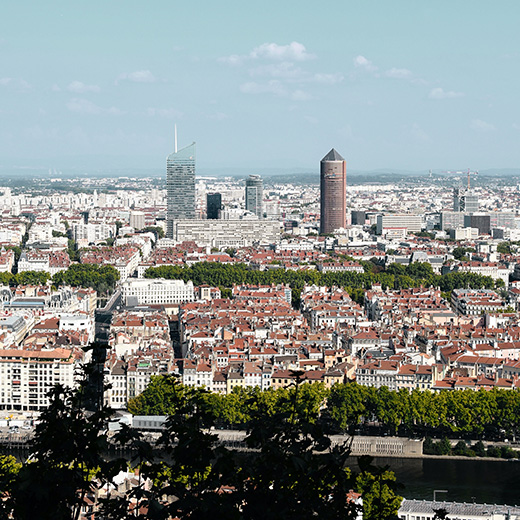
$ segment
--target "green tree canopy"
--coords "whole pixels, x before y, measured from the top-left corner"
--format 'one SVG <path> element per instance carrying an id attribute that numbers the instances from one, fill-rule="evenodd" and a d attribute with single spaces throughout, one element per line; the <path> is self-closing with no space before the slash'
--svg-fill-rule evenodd
<path id="1" fill-rule="evenodd" d="M 112 265 L 82 264 L 73 264 L 65 271 L 60 271 L 53 276 L 53 282 L 56 286 L 65 285 L 69 285 L 75 287 L 92 288 L 101 293 L 112 292 L 116 284 L 120 277 L 119 272 Z"/>

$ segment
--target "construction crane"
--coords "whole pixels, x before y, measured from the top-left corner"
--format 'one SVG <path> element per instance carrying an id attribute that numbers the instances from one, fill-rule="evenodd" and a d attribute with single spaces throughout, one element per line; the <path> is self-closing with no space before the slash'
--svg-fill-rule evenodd
<path id="1" fill-rule="evenodd" d="M 473 175 L 478 175 L 478 171 L 471 171 L 468 167 L 467 171 L 444 171 L 443 173 L 455 174 L 462 175 L 467 175 L 467 189 L 470 190 L 470 176 Z"/>

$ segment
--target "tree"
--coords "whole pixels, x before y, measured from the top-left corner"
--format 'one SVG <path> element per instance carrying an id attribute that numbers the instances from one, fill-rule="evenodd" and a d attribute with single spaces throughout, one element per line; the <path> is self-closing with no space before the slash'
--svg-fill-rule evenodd
<path id="1" fill-rule="evenodd" d="M 395 263 L 391 263 L 386 269 L 387 274 L 395 275 L 405 275 L 406 271 L 406 269 L 404 265 L 397 263 L 393 262 Z"/>
<path id="2" fill-rule="evenodd" d="M 171 415 L 176 413 L 176 407 L 183 397 L 184 387 L 178 384 L 174 376 L 170 375 L 152 376 L 150 382 L 144 392 L 135 397 L 130 399 L 128 403 L 128 411 L 135 415 Z"/>
<path id="3" fill-rule="evenodd" d="M 79 261 L 79 252 L 77 249 L 77 245 L 74 239 L 69 239 L 68 242 L 67 252 L 71 261 Z"/>
<path id="4" fill-rule="evenodd" d="M 475 249 L 470 247 L 457 247 L 453 249 L 452 253 L 455 259 L 458 260 L 467 260 L 468 258 L 465 253 L 471 252 L 475 252 Z"/>
<path id="5" fill-rule="evenodd" d="M 11 282 L 12 283 L 14 282 L 15 285 L 45 285 L 50 278 L 51 277 L 50 273 L 42 271 L 24 271 L 15 275 Z"/>
<path id="6" fill-rule="evenodd" d="M 505 255 L 511 255 L 511 248 L 510 243 L 506 242 L 502 242 L 497 245 L 497 252 L 498 252 Z"/>
<path id="7" fill-rule="evenodd" d="M 141 233 L 151 232 L 155 234 L 156 238 L 157 239 L 155 240 L 164 238 L 165 234 L 163 228 L 159 226 L 148 226 L 140 230 Z"/>
<path id="8" fill-rule="evenodd" d="M 331 389 L 327 402 L 328 409 L 332 418 L 340 429 L 349 431 L 350 434 L 354 433 L 355 428 L 359 425 L 361 418 L 366 412 L 365 400 L 366 394 L 364 387 L 355 383 L 348 383 L 344 385 L 333 385 Z"/>
<path id="9" fill-rule="evenodd" d="M 426 262 L 413 262 L 406 267 L 406 273 L 407 275 L 417 279 L 427 279 L 433 275 L 433 269 L 430 263 Z"/>
<path id="10" fill-rule="evenodd" d="M 108 417 L 107 409 L 89 415 L 85 414 L 82 401 L 85 391 L 85 378 L 80 387 L 80 391 L 76 391 L 57 385 L 49 393 L 50 403 L 40 416 L 40 422 L 36 428 L 31 461 L 23 463 L 14 476 L 10 486 L 10 492 L 4 504 L 14 518 L 21 520 L 37 518 L 46 519 L 78 519 L 85 496 L 93 489 L 92 477 L 103 466 L 108 477 L 121 469 L 121 460 L 110 469 L 103 457 L 106 447 L 106 435 L 100 434 Z"/>
<path id="11" fill-rule="evenodd" d="M 110 265 L 84 264 L 73 264 L 65 271 L 60 271 L 53 276 L 53 282 L 55 286 L 68 285 L 75 287 L 92 288 L 101 293 L 111 292 L 114 290 L 116 282 L 119 280 L 120 276 L 116 268 Z"/>
<path id="12" fill-rule="evenodd" d="M 271 416 L 265 414 L 262 406 L 257 407 L 258 412 L 253 415 L 247 441 L 249 447 L 258 451 L 250 463 L 241 468 L 234 482 L 240 500 L 243 505 L 243 518 L 255 519 L 311 518 L 315 516 L 326 519 L 351 518 L 357 514 L 355 504 L 348 502 L 347 493 L 355 485 L 355 478 L 345 464 L 350 451 L 344 446 L 333 447 L 318 421 L 309 421 L 308 411 L 301 413 L 298 406 L 300 391 L 308 385 L 301 385 L 301 380 L 296 373 L 296 385 L 282 400 L 287 400 L 281 411 Z"/>
<path id="13" fill-rule="evenodd" d="M 466 456 L 475 455 L 475 453 L 468 449 L 468 447 L 466 443 L 462 440 L 461 439 L 455 446 L 452 451 L 453 455 Z"/>
<path id="14" fill-rule="evenodd" d="M 359 477 L 345 466 L 350 451 L 347 445 L 333 446 L 321 426 L 320 387 L 311 391 L 296 373 L 296 384 L 290 390 L 263 392 L 256 390 L 246 391 L 245 400 L 250 414 L 246 442 L 251 451 L 244 455 L 230 450 L 219 444 L 217 436 L 212 433 L 218 410 L 213 395 L 204 389 L 183 386 L 172 376 L 160 382 L 167 387 L 171 412 L 164 432 L 156 443 L 152 444 L 140 434 L 124 425 L 112 439 L 129 454 L 129 460 L 118 458 L 109 461 L 105 454 L 107 446 L 106 424 L 110 411 L 105 408 L 86 414 L 83 407 L 89 396 L 89 387 L 83 381 L 78 392 L 58 386 L 51 391 L 50 406 L 41 414 L 41 422 L 36 429 L 32 459 L 18 467 L 10 461 L 0 465 L 0 481 L 3 491 L 9 491 L 0 505 L 6 518 L 77 519 L 87 494 L 114 481 L 115 476 L 128 465 L 139 470 L 137 485 L 128 490 L 101 498 L 99 515 L 108 520 L 136 517 L 143 519 L 227 518 L 240 520 L 322 518 L 326 520 L 358 518 L 358 506 L 349 500 L 348 492 L 356 488 L 362 493 L 365 517 L 371 520 L 393 517 L 402 499 L 396 494 L 395 477 L 385 468 L 372 468 L 368 460 L 360 465 L 362 472 Z"/>
<path id="15" fill-rule="evenodd" d="M 447 455 L 451 454 L 452 447 L 450 441 L 445 437 L 438 443 L 437 444 L 437 454 L 442 455 Z"/>
<path id="16" fill-rule="evenodd" d="M 13 281 L 15 276 L 8 272 L 1 272 L 0 275 L 0 284 L 3 285 L 10 285 Z"/>
<path id="17" fill-rule="evenodd" d="M 10 511 L 10 507 L 9 500 L 14 490 L 14 487 L 17 481 L 18 475 L 22 465 L 17 462 L 15 457 L 11 455 L 0 455 L 0 518 L 8 518 Z"/>
<path id="18" fill-rule="evenodd" d="M 362 495 L 363 501 L 363 520 L 378 520 L 397 519 L 397 515 L 403 498 L 397 494 L 398 487 L 394 474 L 390 472 L 388 466 L 384 467 L 375 467 L 371 465 L 372 457 L 364 456 L 359 459 L 359 465 L 362 471 L 357 480 L 357 486 Z"/>
<path id="19" fill-rule="evenodd" d="M 474 452 L 477 457 L 485 457 L 486 455 L 486 450 L 484 445 L 482 441 L 479 440 L 479 441 L 475 443 L 472 447 L 473 452 Z"/>

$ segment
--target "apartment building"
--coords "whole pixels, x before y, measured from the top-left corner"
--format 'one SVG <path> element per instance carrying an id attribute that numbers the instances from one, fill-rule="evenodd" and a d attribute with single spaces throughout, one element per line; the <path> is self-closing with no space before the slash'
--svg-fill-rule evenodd
<path id="1" fill-rule="evenodd" d="M 82 359 L 82 350 L 76 349 L 54 348 L 56 349 L 36 350 L 8 349 L 0 350 L 0 410 L 33 411 L 40 411 L 49 405 L 47 394 L 52 387 L 57 384 L 72 388 L 75 384 L 74 373 Z"/>
<path id="2" fill-rule="evenodd" d="M 281 225 L 279 221 L 263 220 L 174 220 L 172 224 L 172 237 L 177 243 L 190 240 L 194 241 L 198 246 L 223 247 L 247 247 L 256 243 L 267 244 L 274 244 L 280 240 L 281 232 Z"/>
<path id="3" fill-rule="evenodd" d="M 121 284 L 122 298 L 126 305 L 147 304 L 174 304 L 194 301 L 194 287 L 191 281 L 185 282 L 181 280 L 149 279 L 128 279 Z"/>

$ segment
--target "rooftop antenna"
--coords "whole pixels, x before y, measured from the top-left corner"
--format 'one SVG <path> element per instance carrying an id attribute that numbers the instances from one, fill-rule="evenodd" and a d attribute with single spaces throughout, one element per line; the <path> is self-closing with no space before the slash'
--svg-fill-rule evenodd
<path id="1" fill-rule="evenodd" d="M 175 140 L 174 151 L 176 154 L 178 150 L 177 143 L 177 128 L 175 123 L 174 128 L 174 138 Z"/>

